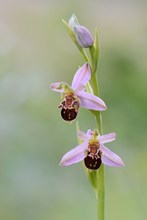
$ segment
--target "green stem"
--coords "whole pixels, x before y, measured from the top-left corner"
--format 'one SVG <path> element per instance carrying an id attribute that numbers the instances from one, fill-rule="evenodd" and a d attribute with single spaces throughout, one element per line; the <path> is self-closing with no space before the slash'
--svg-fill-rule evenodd
<path id="1" fill-rule="evenodd" d="M 104 198 L 105 200 L 104 193 L 105 195 L 104 178 L 104 165 L 102 164 L 100 168 L 97 172 L 97 197 L 98 205 L 97 203 L 98 215 L 98 220 L 104 220 L 104 207 L 105 203 Z M 93 91 L 96 96 L 99 96 L 99 91 L 98 82 L 97 78 L 96 73 L 92 73 L 91 83 L 93 90 Z M 100 111 L 96 111 L 95 114 L 97 126 L 100 133 L 102 136 L 103 131 L 102 124 L 102 119 Z"/>
<path id="2" fill-rule="evenodd" d="M 80 51 L 83 57 L 86 62 L 90 63 L 89 57 L 88 57 L 86 53 L 82 48 L 78 47 L 78 48 Z"/>
<path id="3" fill-rule="evenodd" d="M 98 205 L 97 203 L 98 211 L 98 220 L 104 220 L 104 212 L 105 200 L 104 202 L 105 198 L 105 194 L 104 179 L 104 166 L 103 163 L 98 171 L 98 186 L 97 191 Z"/>
<path id="4" fill-rule="evenodd" d="M 97 96 L 99 95 L 98 83 L 97 76 L 95 72 L 94 71 L 91 75 L 91 85 L 93 89 L 93 93 Z"/>

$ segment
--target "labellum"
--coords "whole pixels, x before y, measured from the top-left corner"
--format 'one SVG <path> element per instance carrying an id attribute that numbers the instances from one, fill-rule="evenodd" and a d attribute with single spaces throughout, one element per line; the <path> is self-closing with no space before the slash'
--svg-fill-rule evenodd
<path id="1" fill-rule="evenodd" d="M 64 99 L 59 106 L 60 109 L 61 107 L 61 115 L 63 119 L 67 121 L 71 121 L 75 119 L 77 115 L 80 104 L 80 102 L 78 98 L 73 94 L 69 94 L 65 95 Z"/>
<path id="2" fill-rule="evenodd" d="M 99 151 L 100 146 L 99 142 L 94 142 L 96 143 L 89 144 L 88 149 L 86 152 L 87 155 L 86 156 L 84 159 L 84 163 L 87 168 L 93 170 L 97 170 L 101 165 L 101 154 L 102 154 L 100 150 Z"/>

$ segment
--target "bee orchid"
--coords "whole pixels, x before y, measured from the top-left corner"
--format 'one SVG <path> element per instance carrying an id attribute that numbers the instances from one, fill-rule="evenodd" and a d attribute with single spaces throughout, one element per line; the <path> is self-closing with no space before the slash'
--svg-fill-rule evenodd
<path id="1" fill-rule="evenodd" d="M 64 82 L 60 82 L 52 83 L 50 86 L 51 89 L 56 92 L 62 93 L 63 98 L 60 104 L 59 103 L 59 107 L 61 110 L 61 115 L 63 119 L 67 121 L 71 121 L 75 119 L 77 117 L 78 111 L 81 106 L 88 109 L 93 110 L 102 111 L 107 109 L 107 108 L 103 100 L 96 96 L 86 91 L 86 83 L 90 80 L 91 76 L 91 74 L 90 67 L 88 63 L 85 63 L 83 66 L 78 69 L 74 76 L 71 86 L 70 86 Z"/>
<path id="2" fill-rule="evenodd" d="M 103 135 L 100 135 L 97 130 L 92 131 L 88 129 L 87 133 L 85 133 L 81 131 L 78 132 L 78 138 L 80 138 L 83 142 L 79 145 L 68 152 L 64 155 L 60 163 L 61 166 L 68 166 L 79 162 L 83 160 L 86 167 L 91 170 L 96 170 L 100 167 L 102 163 L 109 166 L 124 166 L 124 164 L 122 160 L 118 155 L 111 151 L 106 147 L 102 144 L 113 141 L 117 138 L 115 133 L 111 133 Z"/>

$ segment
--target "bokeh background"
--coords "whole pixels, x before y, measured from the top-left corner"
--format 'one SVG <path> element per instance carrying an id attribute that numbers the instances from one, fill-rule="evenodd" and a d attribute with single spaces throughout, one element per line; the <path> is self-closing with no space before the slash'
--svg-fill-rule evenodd
<path id="1" fill-rule="evenodd" d="M 106 220 L 147 220 L 147 143 L 147 88 L 147 0 L 106 0 L 102 1 L 90 0 L 81 1 L 77 0 L 64 0 L 60 1 L 54 0 L 0 0 L 0 7 L 0 220 L 57 220 L 68 219 L 72 220 L 79 219 L 89 220 L 97 218 L 96 202 L 93 190 L 86 177 L 81 164 L 77 164 L 70 167 L 63 168 L 58 166 L 62 155 L 77 144 L 75 128 L 75 121 L 70 125 L 62 120 L 57 107 L 60 101 L 60 95 L 49 90 L 49 84 L 58 81 L 70 82 L 79 65 L 83 65 L 83 60 L 79 52 L 69 37 L 61 20 L 68 20 L 74 12 L 77 16 L 80 23 L 86 26 L 93 34 L 96 26 L 98 27 L 99 35 L 100 54 L 98 71 L 101 96 L 107 104 L 108 110 L 103 115 L 104 133 L 116 131 L 118 140 L 107 145 L 122 157 L 126 165 L 126 168 L 116 168 L 106 167 Z M 95 123 L 92 116 L 88 111 L 81 109 L 78 118 L 82 131 L 95 128 Z"/>

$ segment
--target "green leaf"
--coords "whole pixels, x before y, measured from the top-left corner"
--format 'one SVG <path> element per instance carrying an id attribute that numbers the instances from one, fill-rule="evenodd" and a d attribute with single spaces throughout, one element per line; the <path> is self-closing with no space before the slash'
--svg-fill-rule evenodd
<path id="1" fill-rule="evenodd" d="M 91 184 L 96 191 L 97 189 L 97 171 L 93 171 L 88 169 L 84 166 L 85 170 L 85 172 Z"/>
<path id="2" fill-rule="evenodd" d="M 66 27 L 69 34 L 71 38 L 78 47 L 81 47 L 79 46 L 74 33 L 70 26 L 68 24 L 65 20 L 62 20 Z"/>
<path id="3" fill-rule="evenodd" d="M 95 36 L 94 45 L 95 54 L 94 52 L 94 72 L 96 72 L 98 63 L 99 51 L 98 38 L 98 32 L 96 28 L 95 32 Z"/>
<path id="4" fill-rule="evenodd" d="M 87 82 L 86 85 L 86 91 L 91 94 L 93 94 L 93 90 L 89 82 Z"/>

